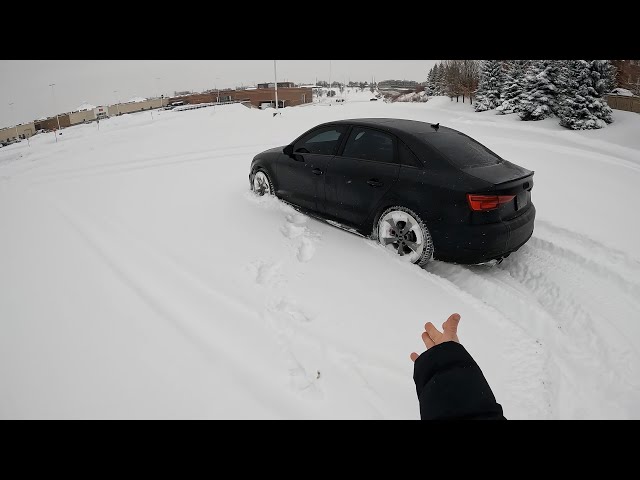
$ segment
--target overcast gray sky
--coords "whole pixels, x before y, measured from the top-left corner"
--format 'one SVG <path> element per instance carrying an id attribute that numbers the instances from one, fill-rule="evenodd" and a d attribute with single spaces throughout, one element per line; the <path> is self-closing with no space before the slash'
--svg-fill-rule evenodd
<path id="1" fill-rule="evenodd" d="M 95 105 L 109 104 L 118 100 L 125 101 L 135 96 L 147 97 L 162 94 L 169 95 L 178 90 L 192 90 L 199 91 L 211 88 L 232 88 L 236 86 L 273 81 L 273 60 L 13 60 L 0 60 L 0 91 L 2 95 L 0 106 L 0 127 L 11 126 L 17 123 L 25 123 L 41 117 L 74 110 L 85 101 Z M 389 79 L 402 79 L 424 81 L 428 72 L 436 60 L 332 60 L 331 67 L 333 80 L 371 81 L 372 75 L 378 81 Z M 278 80 L 309 83 L 315 82 L 316 78 L 329 81 L 329 60 L 279 60 L 277 64 Z M 13 112 L 9 105 L 13 101 Z M 56 83 L 52 91 L 51 83 Z"/>

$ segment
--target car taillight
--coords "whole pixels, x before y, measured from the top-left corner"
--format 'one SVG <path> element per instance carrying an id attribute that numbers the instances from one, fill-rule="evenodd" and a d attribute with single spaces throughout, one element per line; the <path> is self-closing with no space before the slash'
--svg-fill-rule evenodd
<path id="1" fill-rule="evenodd" d="M 467 194 L 467 200 L 472 211 L 486 211 L 496 209 L 502 204 L 510 202 L 516 195 L 487 195 Z"/>

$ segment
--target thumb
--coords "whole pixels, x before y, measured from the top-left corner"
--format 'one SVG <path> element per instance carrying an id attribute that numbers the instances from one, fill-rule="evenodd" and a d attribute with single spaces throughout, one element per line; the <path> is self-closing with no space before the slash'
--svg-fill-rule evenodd
<path id="1" fill-rule="evenodd" d="M 461 317 L 458 313 L 453 313 L 442 325 L 444 333 L 448 334 L 448 336 L 457 336 L 457 330 Z"/>

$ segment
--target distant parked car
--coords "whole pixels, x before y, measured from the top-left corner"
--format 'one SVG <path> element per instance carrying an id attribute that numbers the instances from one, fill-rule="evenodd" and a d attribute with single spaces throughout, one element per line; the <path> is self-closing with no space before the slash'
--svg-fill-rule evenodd
<path id="1" fill-rule="evenodd" d="M 251 189 L 258 195 L 271 194 L 315 216 L 327 219 L 374 239 L 407 261 L 423 265 L 432 258 L 461 263 L 478 263 L 502 259 L 522 246 L 532 235 L 536 210 L 531 200 L 534 172 L 507 161 L 472 138 L 456 130 L 418 121 L 384 118 L 364 118 L 323 123 L 306 132 L 285 147 L 272 148 L 255 156 L 250 166 L 249 178 Z"/>

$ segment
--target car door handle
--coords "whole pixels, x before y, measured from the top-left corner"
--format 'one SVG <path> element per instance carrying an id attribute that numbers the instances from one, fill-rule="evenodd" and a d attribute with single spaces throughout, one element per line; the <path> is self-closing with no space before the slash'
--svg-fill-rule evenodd
<path id="1" fill-rule="evenodd" d="M 372 186 L 373 187 L 379 187 L 383 186 L 383 182 L 381 182 L 376 179 L 371 179 L 367 181 L 368 185 Z"/>
<path id="2" fill-rule="evenodd" d="M 313 174 L 317 175 L 321 175 L 323 174 L 322 170 L 318 168 L 314 168 L 312 171 Z"/>

